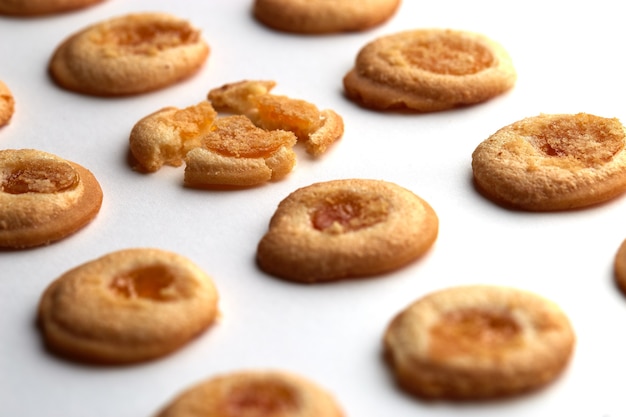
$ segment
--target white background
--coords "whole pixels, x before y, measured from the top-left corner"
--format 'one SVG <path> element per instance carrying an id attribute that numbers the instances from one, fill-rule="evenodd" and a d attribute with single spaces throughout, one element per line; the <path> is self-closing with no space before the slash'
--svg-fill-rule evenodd
<path id="1" fill-rule="evenodd" d="M 104 192 L 104 205 L 95 221 L 75 235 L 49 246 L 30 250 L 0 252 L 0 416 L 129 417 L 153 415 L 179 391 L 218 373 L 234 370 L 270 368 L 292 371 L 314 380 L 334 394 L 349 416 L 553 416 L 565 413 L 578 416 L 613 417 L 626 415 L 624 399 L 626 300 L 613 285 L 612 263 L 615 252 L 626 235 L 626 196 L 600 206 L 572 212 L 530 213 L 508 211 L 478 196 L 471 183 L 471 153 L 479 143 L 500 128 L 522 118 L 543 113 L 589 113 L 626 120 L 623 48 L 626 30 L 616 2 L 537 2 L 442 1 L 432 2 L 405 1 L 394 18 L 382 26 L 364 33 L 303 37 L 271 31 L 252 20 L 249 0 L 111 0 L 79 12 L 38 19 L 0 18 L 0 76 L 16 98 L 16 111 L 10 125 L 0 129 L 0 148 L 37 148 L 83 164 L 98 177 Z M 433 290 L 452 285 L 477 283 L 506 284 L 533 291 L 555 300 L 569 316 L 579 337 L 573 361 L 562 377 L 541 392 L 504 401 L 474 404 L 424 403 L 398 390 L 381 356 L 381 337 L 391 317 L 415 299 Z M 45 352 L 34 322 L 37 303 L 47 285 L 66 270 L 111 251 L 142 245 L 172 250 L 189 257 L 212 276 L 220 292 L 221 320 L 203 335 L 171 356 L 144 364 L 121 367 L 92 367 L 61 360 Z M 184 107 L 202 101 L 211 88 L 243 79 L 271 79 L 279 83 L 273 92 L 307 100 L 322 108 L 332 108 L 345 118 L 345 135 L 324 157 L 313 161 L 298 147 L 299 162 L 291 175 L 282 181 L 251 189 L 223 192 L 190 190 L 182 186 L 183 169 L 167 167 L 148 176 L 131 171 L 127 161 L 129 131 L 140 118 L 164 106 Z M 439 239 L 427 255 L 402 270 L 381 277 L 322 285 L 295 285 L 262 274 L 254 264 L 255 249 L 279 201 L 295 189 L 319 181 L 350 177 L 385 179 L 410 189 L 432 204 L 440 219 Z M 513 91 L 481 105 L 433 114 L 378 113 L 358 107 L 343 97 L 342 81 L 360 47 L 374 38 L 406 29 L 441 27 L 479 31 L 503 44 L 513 58 L 519 79 Z M 212 50 L 206 66 L 192 79 L 161 91 L 131 98 L 106 99 L 77 95 L 54 86 L 45 71 L 53 49 L 68 35 L 89 24 L 132 11 L 166 11 L 188 19 L 202 31 Z"/>

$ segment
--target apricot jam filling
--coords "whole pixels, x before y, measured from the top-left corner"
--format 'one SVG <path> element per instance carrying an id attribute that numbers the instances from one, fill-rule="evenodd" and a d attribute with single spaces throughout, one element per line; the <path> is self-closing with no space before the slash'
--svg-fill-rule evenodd
<path id="1" fill-rule="evenodd" d="M 387 201 L 381 198 L 367 199 L 356 196 L 340 198 L 328 198 L 323 204 L 313 211 L 311 218 L 312 224 L 314 228 L 321 231 L 336 232 L 346 232 L 355 231 L 372 226 L 385 220 L 388 216 L 389 205 Z"/>
<path id="2" fill-rule="evenodd" d="M 286 415 L 295 411 L 298 407 L 298 399 L 296 394 L 291 387 L 276 381 L 258 381 L 235 386 L 228 394 L 225 401 L 228 416 L 268 417 L 278 415 Z"/>
<path id="3" fill-rule="evenodd" d="M 50 194 L 63 192 L 75 188 L 79 182 L 79 178 L 73 167 L 68 163 L 60 161 L 54 161 L 43 159 L 29 161 L 24 161 L 14 164 L 8 171 L 4 173 L 0 185 L 2 191 L 11 194 L 38 193 Z"/>
<path id="4" fill-rule="evenodd" d="M 320 124 L 320 112 L 316 106 L 303 100 L 292 99 L 284 96 L 276 96 L 267 94 L 256 98 L 258 114 L 258 118 L 262 126 L 267 129 L 281 129 L 291 131 L 300 139 L 306 139 L 310 133 L 318 128 Z"/>
<path id="5" fill-rule="evenodd" d="M 570 157 L 580 162 L 586 166 L 591 166 L 608 162 L 624 147 L 624 132 L 618 119 L 610 119 L 583 113 L 570 116 L 566 115 L 558 118 L 552 118 L 544 123 L 524 125 L 522 133 L 531 136 L 533 146 L 547 156 L 554 157 Z"/>
<path id="6" fill-rule="evenodd" d="M 401 53 L 410 64 L 430 72 L 439 74 L 460 76 L 478 73 L 492 66 L 494 61 L 493 55 L 489 49 L 473 40 L 449 33 L 445 33 L 441 35 L 428 35 L 416 40 L 409 42 L 400 49 Z"/>
<path id="7" fill-rule="evenodd" d="M 475 309 L 466 309 L 448 313 L 443 316 L 436 325 L 430 329 L 431 343 L 429 349 L 433 357 L 441 359 L 458 356 L 491 357 L 504 353 L 520 344 L 522 340 L 522 335 L 520 326 L 508 313 Z"/>
<path id="8" fill-rule="evenodd" d="M 175 274 L 167 266 L 159 265 L 153 265 L 131 270 L 122 274 L 115 276 L 110 285 L 111 290 L 118 295 L 127 298 L 140 298 L 158 301 L 162 301 L 168 298 L 164 292 L 164 290 L 171 286 L 176 278 Z"/>
<path id="9" fill-rule="evenodd" d="M 99 33 L 101 39 L 96 39 L 96 42 L 108 45 L 113 45 L 127 51 L 137 54 L 149 54 L 183 45 L 196 43 L 199 39 L 199 32 L 195 30 L 185 22 L 131 22 L 123 24 L 108 26 Z"/>
<path id="10" fill-rule="evenodd" d="M 249 158 L 254 158 L 269 157 L 282 146 L 292 146 L 295 142 L 295 138 L 293 134 L 283 131 L 267 131 L 257 127 L 245 116 L 235 115 L 220 118 L 216 120 L 211 128 L 211 132 L 203 139 L 202 145 L 206 148 L 226 156 Z"/>

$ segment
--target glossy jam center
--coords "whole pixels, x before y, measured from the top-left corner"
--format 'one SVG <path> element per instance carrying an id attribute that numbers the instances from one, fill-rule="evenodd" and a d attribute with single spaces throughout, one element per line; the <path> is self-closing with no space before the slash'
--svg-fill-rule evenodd
<path id="1" fill-rule="evenodd" d="M 80 182 L 76 172 L 72 166 L 65 162 L 46 160 L 42 159 L 16 164 L 9 169 L 4 175 L 0 184 L 2 192 L 13 194 L 36 193 L 59 193 L 73 188 Z"/>
<path id="2" fill-rule="evenodd" d="M 284 384 L 272 381 L 258 381 L 235 386 L 228 394 L 226 401 L 227 415 L 234 417 L 242 416 L 253 417 L 269 417 L 281 415 L 289 415 L 297 410 L 298 404 L 297 397 L 292 388 Z"/>
<path id="3" fill-rule="evenodd" d="M 174 281 L 176 277 L 168 267 L 159 265 L 155 265 L 132 270 L 124 274 L 116 276 L 112 281 L 110 287 L 114 292 L 120 296 L 128 298 L 142 298 L 160 301 L 166 299 L 164 292 Z"/>
<path id="4" fill-rule="evenodd" d="M 410 64 L 433 73 L 459 76 L 477 73 L 493 65 L 493 55 L 487 48 L 473 40 L 451 34 L 441 34 L 434 36 L 429 36 L 410 42 L 402 48 L 401 53 Z"/>
<path id="5" fill-rule="evenodd" d="M 330 231 L 345 232 L 354 231 L 372 226 L 385 220 L 388 214 L 388 205 L 386 201 L 380 198 L 370 199 L 364 199 L 353 196 L 347 198 L 329 199 L 312 213 L 311 220 L 314 228 L 321 231 Z"/>
<path id="6" fill-rule="evenodd" d="M 300 139 L 305 140 L 311 132 L 317 129 L 320 124 L 320 113 L 316 106 L 303 100 L 297 100 L 282 96 L 276 96 L 267 94 L 257 98 L 258 119 L 260 123 L 264 128 L 272 130 L 277 129 L 281 129 L 291 131 Z"/>
<path id="7" fill-rule="evenodd" d="M 114 45 L 123 50 L 138 54 L 150 54 L 170 48 L 194 43 L 199 40 L 199 33 L 191 27 L 185 22 L 162 22 L 150 21 L 146 22 L 133 21 L 123 24 L 108 26 L 100 32 L 101 40 L 102 44 Z"/>
<path id="8" fill-rule="evenodd" d="M 456 356 L 492 357 L 504 354 L 510 349 L 518 346 L 522 339 L 521 329 L 518 323 L 508 314 L 476 309 L 457 311 L 444 315 L 438 323 L 432 327 L 430 333 L 431 339 L 430 352 L 433 357 L 443 359 Z"/>

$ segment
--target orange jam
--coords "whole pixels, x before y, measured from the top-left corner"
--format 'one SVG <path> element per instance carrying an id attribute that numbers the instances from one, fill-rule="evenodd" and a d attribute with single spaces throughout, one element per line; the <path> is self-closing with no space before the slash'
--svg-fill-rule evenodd
<path id="1" fill-rule="evenodd" d="M 329 199 L 312 213 L 311 221 L 314 228 L 321 231 L 325 231 L 339 227 L 343 232 L 354 231 L 368 227 L 380 222 L 384 221 L 388 213 L 388 205 L 387 201 L 379 198 L 373 199 L 366 199 L 355 196 L 347 196 L 347 198 Z"/>
<path id="2" fill-rule="evenodd" d="M 168 267 L 160 265 L 154 265 L 132 270 L 117 276 L 111 282 L 110 287 L 116 294 L 128 298 L 142 298 L 160 301 L 166 299 L 163 290 L 167 288 L 174 282 L 176 278 L 172 271 Z"/>
<path id="3" fill-rule="evenodd" d="M 289 415 L 297 410 L 298 402 L 296 394 L 291 387 L 276 381 L 256 381 L 238 385 L 233 388 L 228 394 L 226 401 L 227 416 L 268 417 L 282 415 Z"/>
<path id="4" fill-rule="evenodd" d="M 38 193 L 57 193 L 69 190 L 77 186 L 79 182 L 79 178 L 75 170 L 70 164 L 65 162 L 42 159 L 22 162 L 11 167 L 10 171 L 1 179 L 0 188 L 3 192 L 11 194 Z"/>

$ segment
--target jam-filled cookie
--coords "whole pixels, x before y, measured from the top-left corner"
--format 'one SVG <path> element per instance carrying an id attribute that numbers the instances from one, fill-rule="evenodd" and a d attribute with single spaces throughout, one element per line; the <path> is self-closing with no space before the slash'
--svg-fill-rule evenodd
<path id="1" fill-rule="evenodd" d="M 98 181 L 90 171 L 78 164 L 46 152 L 30 149 L 11 149 L 0 151 L 0 248 L 24 248 L 44 245 L 62 239 L 84 227 L 95 218 L 101 207 L 103 195 Z"/>
<path id="2" fill-rule="evenodd" d="M 12 117 L 15 110 L 15 102 L 14 97 L 7 85 L 0 80 L 0 127 L 1 127 L 9 123 L 9 122 Z"/>
<path id="3" fill-rule="evenodd" d="M 48 15 L 76 10 L 88 7 L 104 1 L 105 0 L 0 0 L 0 14 L 25 17 L 31 16 Z"/>
<path id="4" fill-rule="evenodd" d="M 110 253 L 69 270 L 50 284 L 42 296 L 39 307 L 38 320 L 46 344 L 53 352 L 73 360 L 106 364 L 119 364 L 139 362 L 160 357 L 176 350 L 204 331 L 217 317 L 218 293 L 211 278 L 190 260 L 178 254 L 158 249 L 146 248 L 133 248 Z"/>
<path id="5" fill-rule="evenodd" d="M 343 417 L 344 413 L 333 396 L 315 383 L 298 375 L 281 371 L 264 370 L 260 371 L 241 371 L 222 374 L 196 384 L 178 395 L 158 413 L 157 417 L 228 417 L 232 416 L 251 417 L 274 416 L 279 417 Z"/>
<path id="6" fill-rule="evenodd" d="M 390 323 L 384 336 L 385 351 L 399 384 L 408 391 L 420 397 L 430 399 L 475 400 L 515 395 L 545 386 L 559 376 L 571 359 L 575 343 L 575 335 L 568 318 L 556 304 L 536 294 L 508 287 L 478 285 L 453 287 L 429 294 L 419 299 L 398 314 Z"/>
<path id="7" fill-rule="evenodd" d="M 199 30 L 195 28 L 186 20 L 164 13 L 139 13 L 121 16 L 97 23 L 71 35 L 56 49 L 49 63 L 49 71 L 54 81 L 62 87 L 80 93 L 101 96 L 117 96 L 139 94 L 163 88 L 188 78 L 197 72 L 203 65 L 209 56 L 209 46 L 202 38 Z"/>
<path id="8" fill-rule="evenodd" d="M 422 112 L 433 112 L 483 102 L 499 95 L 512 88 L 516 80 L 516 73 L 509 55 L 502 46 L 481 34 L 464 31 L 445 29 L 420 29 L 396 33 L 378 38 L 364 46 L 357 55 L 354 68 L 345 75 L 343 82 L 347 96 L 363 106 L 378 110 L 393 109 L 407 109 Z"/>
<path id="9" fill-rule="evenodd" d="M 438 233 L 438 217 L 430 205 L 412 192 L 396 184 L 380 180 L 360 179 L 344 179 L 317 183 L 299 189 L 287 196 L 279 205 L 270 222 L 268 230 L 259 243 L 257 250 L 257 261 L 262 270 L 277 277 L 300 282 L 315 282 L 376 275 L 393 270 L 405 265 L 421 256 L 433 245 Z"/>
<path id="10" fill-rule="evenodd" d="M 320 34 L 361 31 L 375 27 L 389 20 L 396 12 L 400 4 L 400 0 L 317 0 L 313 1 L 301 0 L 255 0 L 253 12 L 256 19 L 267 26 L 280 31 L 304 34 Z"/>
<path id="11" fill-rule="evenodd" d="M 626 191 L 626 131 L 618 119 L 601 117 L 584 113 L 572 114 L 545 114 L 520 120 L 499 130 L 477 146 L 472 156 L 473 176 L 478 189 L 487 197 L 503 205 L 530 211 L 549 211 L 579 208 L 607 201 Z"/>

